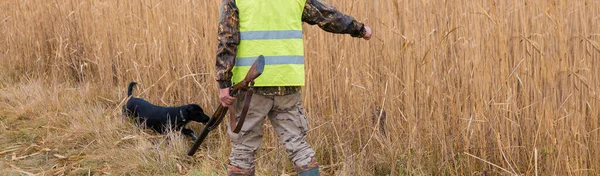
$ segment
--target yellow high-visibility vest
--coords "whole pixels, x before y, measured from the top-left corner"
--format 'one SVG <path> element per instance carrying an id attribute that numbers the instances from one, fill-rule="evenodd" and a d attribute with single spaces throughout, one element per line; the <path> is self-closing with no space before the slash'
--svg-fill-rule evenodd
<path id="1" fill-rule="evenodd" d="M 261 76 L 255 80 L 255 86 L 304 86 L 305 82 L 304 63 L 304 51 L 302 35 L 302 15 L 306 0 L 236 0 L 236 5 L 239 11 L 240 42 L 237 48 L 237 54 L 233 71 L 232 83 L 238 83 L 243 79 L 254 61 L 259 55 L 265 56 L 265 68 Z"/>

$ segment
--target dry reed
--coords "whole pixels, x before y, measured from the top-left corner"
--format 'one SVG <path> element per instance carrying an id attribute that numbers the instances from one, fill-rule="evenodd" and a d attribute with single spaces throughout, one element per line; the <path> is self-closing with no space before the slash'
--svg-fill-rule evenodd
<path id="1" fill-rule="evenodd" d="M 304 25 L 307 63 L 307 85 L 303 90 L 303 99 L 312 129 L 309 133 L 309 141 L 316 150 L 324 174 L 351 175 L 600 175 L 600 43 L 600 2 L 588 0 L 551 0 L 547 1 L 489 0 L 484 1 L 450 0 L 431 1 L 367 0 L 347 1 L 329 0 L 328 3 L 370 25 L 374 31 L 374 39 L 368 42 L 343 35 L 328 34 L 317 27 Z M 132 80 L 141 84 L 134 94 L 161 105 L 197 103 L 209 111 L 217 104 L 214 69 L 219 2 L 198 0 L 166 1 L 153 0 L 125 1 L 62 0 L 52 1 L 30 0 L 8 0 L 0 2 L 0 138 L 1 172 L 16 175 L 90 174 L 191 175 L 224 174 L 230 147 L 224 126 L 210 135 L 206 144 L 194 158 L 186 157 L 185 152 L 192 143 L 176 133 L 157 137 L 154 133 L 139 129 L 127 121 L 121 121 L 120 107 L 125 97 L 125 85 Z M 278 143 L 271 126 L 267 122 L 262 145 L 257 155 L 257 172 L 261 175 L 289 174 L 293 171 L 284 151 Z M 198 132 L 202 125 L 193 125 Z"/>

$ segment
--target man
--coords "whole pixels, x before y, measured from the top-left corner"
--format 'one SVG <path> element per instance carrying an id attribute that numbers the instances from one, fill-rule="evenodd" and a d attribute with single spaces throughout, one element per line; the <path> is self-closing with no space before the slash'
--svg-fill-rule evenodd
<path id="1" fill-rule="evenodd" d="M 236 98 L 229 96 L 229 87 L 243 79 L 254 59 L 261 55 L 265 55 L 265 69 L 261 76 L 255 80 L 255 93 L 252 97 L 246 119 L 241 131 L 237 134 L 231 132 L 231 126 L 229 131 L 232 147 L 228 169 L 228 175 L 254 175 L 254 155 L 260 144 L 263 132 L 262 126 L 267 116 L 271 122 L 281 142 L 285 147 L 290 159 L 295 166 L 294 168 L 300 176 L 319 175 L 318 164 L 315 157 L 315 153 L 306 141 L 306 133 L 309 128 L 301 103 L 300 89 L 304 84 L 304 53 L 302 37 L 302 21 L 312 25 L 316 24 L 324 30 L 332 33 L 349 34 L 353 37 L 362 38 L 369 40 L 371 36 L 371 29 L 350 16 L 342 14 L 333 7 L 319 0 L 223 0 L 219 25 L 218 38 L 219 42 L 216 60 L 217 81 L 219 86 L 219 99 L 223 106 L 228 107 L 233 106 L 239 117 L 243 104 L 244 97 Z M 244 96 L 244 91 L 239 94 Z"/>

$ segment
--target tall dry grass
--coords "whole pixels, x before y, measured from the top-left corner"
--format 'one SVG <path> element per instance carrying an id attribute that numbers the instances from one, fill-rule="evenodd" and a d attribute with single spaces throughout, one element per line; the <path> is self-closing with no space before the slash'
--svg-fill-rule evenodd
<path id="1" fill-rule="evenodd" d="M 600 93 L 600 2 L 591 0 L 505 1 L 490 0 L 416 1 L 346 1 L 328 0 L 330 4 L 373 27 L 375 38 L 367 42 L 347 36 L 329 34 L 313 26 L 305 26 L 307 69 L 307 85 L 303 91 L 305 107 L 312 126 L 308 140 L 316 150 L 323 174 L 345 175 L 600 175 Z M 224 126 L 213 133 L 195 157 L 184 156 L 191 142 L 175 132 L 163 137 L 137 128 L 128 121 L 122 121 L 119 109 L 125 97 L 125 85 L 130 81 L 141 83 L 135 94 L 160 105 L 197 103 L 210 112 L 217 103 L 214 76 L 214 62 L 219 2 L 195 0 L 171 1 L 147 0 L 138 1 L 40 0 L 8 0 L 0 3 L 0 154 L 3 158 L 0 169 L 9 175 L 30 174 L 69 174 L 84 175 L 108 174 L 161 175 L 182 174 L 197 175 L 224 175 L 230 147 Z M 279 175 L 293 171 L 284 151 L 279 145 L 268 122 L 262 145 L 257 155 L 257 172 L 261 175 Z M 202 125 L 192 125 L 198 132 Z"/>

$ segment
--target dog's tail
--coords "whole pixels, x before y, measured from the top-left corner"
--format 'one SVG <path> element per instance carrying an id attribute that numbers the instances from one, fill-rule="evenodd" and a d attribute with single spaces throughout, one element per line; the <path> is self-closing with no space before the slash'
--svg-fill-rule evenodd
<path id="1" fill-rule="evenodd" d="M 135 82 L 130 82 L 128 88 L 128 93 L 127 94 L 128 96 L 132 96 L 133 87 L 138 83 Z"/>

